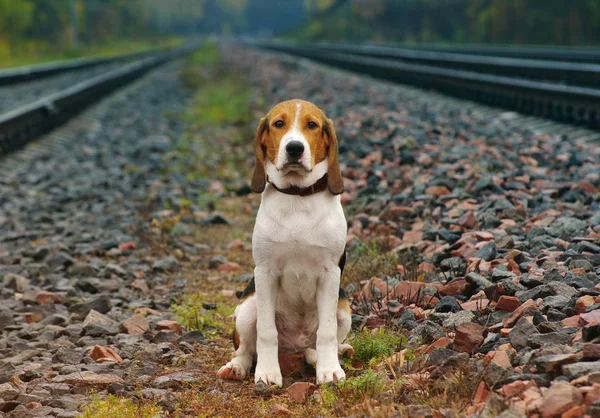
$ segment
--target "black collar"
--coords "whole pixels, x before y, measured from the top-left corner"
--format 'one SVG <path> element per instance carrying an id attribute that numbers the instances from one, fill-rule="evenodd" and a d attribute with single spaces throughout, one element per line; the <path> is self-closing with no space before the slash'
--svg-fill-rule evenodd
<path id="1" fill-rule="evenodd" d="M 279 188 L 273 183 L 269 181 L 272 187 L 279 192 L 290 195 L 295 195 L 303 197 L 307 196 L 323 191 L 327 189 L 327 174 L 326 174 L 318 180 L 312 185 L 304 188 L 296 186 L 292 186 L 285 188 Z"/>

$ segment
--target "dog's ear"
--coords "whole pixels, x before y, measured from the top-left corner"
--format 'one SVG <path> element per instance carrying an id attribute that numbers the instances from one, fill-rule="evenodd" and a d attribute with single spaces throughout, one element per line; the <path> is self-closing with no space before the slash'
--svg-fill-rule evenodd
<path id="1" fill-rule="evenodd" d="M 324 133 L 329 137 L 328 160 L 328 188 L 331 193 L 335 195 L 343 194 L 344 190 L 344 185 L 340 170 L 338 156 L 338 143 L 332 120 L 327 118 L 324 127 Z"/>
<path id="2" fill-rule="evenodd" d="M 263 141 L 264 134 L 267 134 L 268 128 L 268 121 L 267 116 L 261 119 L 256 132 L 255 147 L 256 161 L 250 187 L 254 193 L 261 193 L 264 191 L 266 184 L 266 180 L 265 163 L 266 153 Z"/>

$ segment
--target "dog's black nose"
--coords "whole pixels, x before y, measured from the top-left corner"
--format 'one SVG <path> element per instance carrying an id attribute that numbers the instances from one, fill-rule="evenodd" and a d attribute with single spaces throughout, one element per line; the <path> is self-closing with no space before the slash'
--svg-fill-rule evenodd
<path id="1" fill-rule="evenodd" d="M 290 141 L 286 146 L 286 151 L 289 157 L 294 158 L 292 159 L 297 159 L 303 154 L 304 150 L 304 146 L 301 142 L 297 141 Z"/>

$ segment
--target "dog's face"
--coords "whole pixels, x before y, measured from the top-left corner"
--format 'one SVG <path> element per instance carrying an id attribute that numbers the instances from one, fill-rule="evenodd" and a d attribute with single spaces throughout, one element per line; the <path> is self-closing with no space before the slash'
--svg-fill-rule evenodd
<path id="1" fill-rule="evenodd" d="M 259 193 L 263 191 L 266 183 L 265 166 L 268 160 L 278 171 L 283 176 L 302 176 L 311 172 L 316 165 L 328 158 L 328 184 L 330 192 L 337 195 L 344 191 L 338 161 L 338 144 L 332 121 L 326 117 L 323 111 L 312 103 L 300 100 L 290 100 L 278 104 L 270 110 L 266 116 L 262 118 L 257 129 L 255 144 L 255 149 L 257 160 L 251 186 L 253 191 Z"/>

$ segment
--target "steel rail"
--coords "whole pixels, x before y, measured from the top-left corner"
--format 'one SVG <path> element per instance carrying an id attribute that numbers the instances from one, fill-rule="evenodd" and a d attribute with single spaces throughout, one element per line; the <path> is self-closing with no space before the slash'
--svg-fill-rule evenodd
<path id="1" fill-rule="evenodd" d="M 516 47 L 508 46 L 500 46 L 476 44 L 472 45 L 450 45 L 428 44 L 411 45 L 399 44 L 398 47 L 408 49 L 467 54 L 472 55 L 480 55 L 532 59 L 575 62 L 600 63 L 600 47 L 593 48 L 593 47 L 572 48 L 533 46 L 520 46 Z M 396 45 L 388 45 L 392 48 Z"/>
<path id="2" fill-rule="evenodd" d="M 498 75 L 544 81 L 550 81 L 588 87 L 600 87 L 600 64 L 579 63 L 533 59 L 526 59 L 466 54 L 377 46 L 323 43 L 318 43 L 310 46 L 332 51 L 379 58 L 400 60 L 406 62 L 437 66 L 447 68 L 494 74 Z"/>
<path id="3" fill-rule="evenodd" d="M 172 48 L 162 48 L 162 49 L 138 52 L 110 57 L 90 57 L 66 60 L 56 61 L 40 64 L 4 69 L 0 69 L 0 86 L 30 81 L 47 77 L 64 72 L 83 69 L 105 64 L 115 63 L 136 60 L 161 52 L 166 52 Z"/>
<path id="4" fill-rule="evenodd" d="M 128 64 L 120 68 L 107 72 L 84 81 L 31 103 L 0 115 L 0 157 L 21 148 L 33 138 L 43 134 L 58 126 L 78 113 L 86 107 L 111 92 L 138 78 L 152 69 L 170 60 L 183 56 L 198 48 L 199 43 L 195 42 L 169 51 L 158 53 Z"/>
<path id="5" fill-rule="evenodd" d="M 250 42 L 253 46 L 296 55 L 348 70 L 396 82 L 410 84 L 439 91 L 451 95 L 496 106 L 512 109 L 523 113 L 586 126 L 598 129 L 600 125 L 600 89 L 570 86 L 560 84 L 478 73 L 469 71 L 448 69 L 433 66 L 405 63 L 393 60 L 354 55 L 295 44 L 278 42 Z"/>

